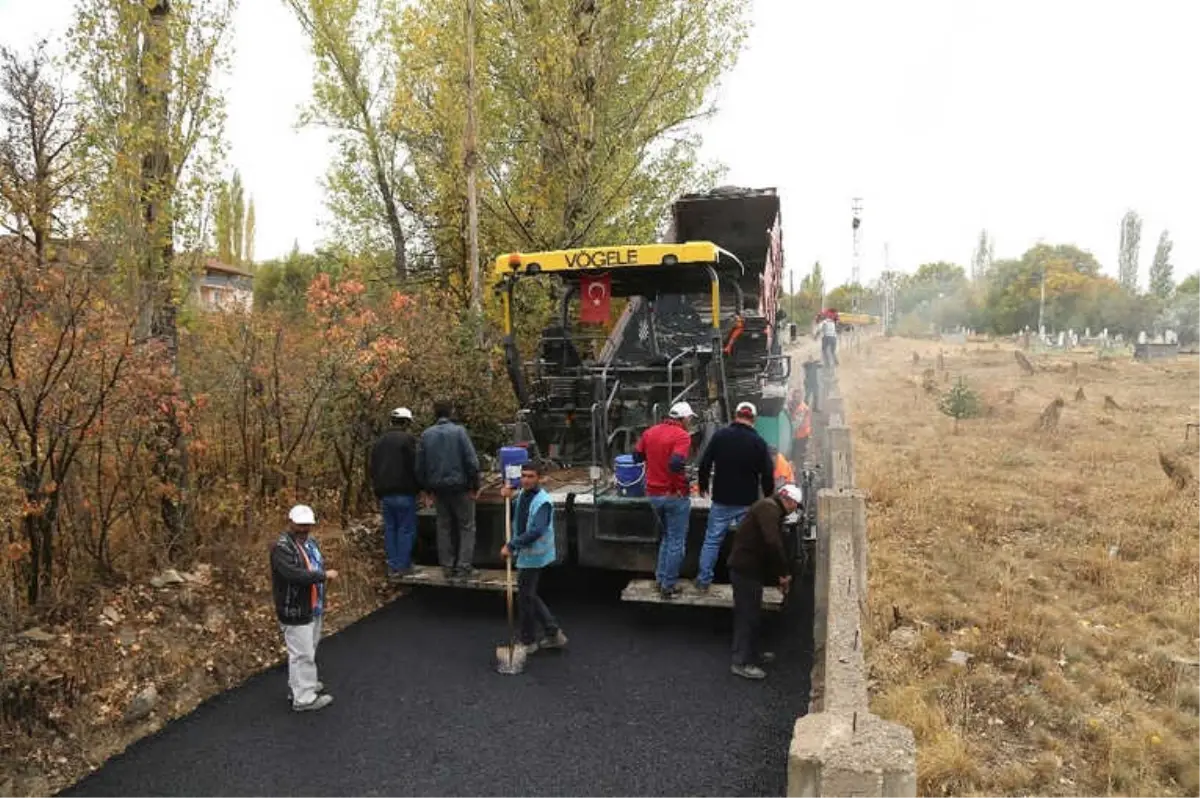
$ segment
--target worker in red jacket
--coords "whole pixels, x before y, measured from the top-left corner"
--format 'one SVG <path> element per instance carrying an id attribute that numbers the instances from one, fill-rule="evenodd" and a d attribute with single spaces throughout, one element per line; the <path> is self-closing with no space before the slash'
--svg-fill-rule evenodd
<path id="1" fill-rule="evenodd" d="M 647 429 L 639 439 L 633 455 L 635 462 L 645 462 L 646 478 L 646 494 L 665 534 L 659 545 L 656 579 L 660 594 L 665 599 L 675 598 L 681 590 L 678 580 L 685 554 L 690 509 L 689 486 L 686 471 L 686 462 L 691 448 L 690 421 L 695 415 L 688 402 L 679 402 L 671 407 L 667 419 Z"/>

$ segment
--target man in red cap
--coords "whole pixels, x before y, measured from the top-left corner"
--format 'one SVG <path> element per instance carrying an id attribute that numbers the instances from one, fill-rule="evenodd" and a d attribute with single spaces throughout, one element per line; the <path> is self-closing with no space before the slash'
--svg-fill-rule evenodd
<path id="1" fill-rule="evenodd" d="M 702 495 L 708 493 L 710 478 L 714 471 L 711 499 L 705 538 L 700 557 L 699 570 L 695 583 L 697 589 L 703 592 L 710 587 L 723 540 L 728 529 L 737 525 L 745 516 L 751 505 L 761 496 L 770 496 L 774 490 L 774 465 L 765 440 L 755 431 L 756 408 L 751 402 L 742 402 L 737 406 L 733 423 L 714 434 L 701 459 L 699 466 L 699 487 Z"/>

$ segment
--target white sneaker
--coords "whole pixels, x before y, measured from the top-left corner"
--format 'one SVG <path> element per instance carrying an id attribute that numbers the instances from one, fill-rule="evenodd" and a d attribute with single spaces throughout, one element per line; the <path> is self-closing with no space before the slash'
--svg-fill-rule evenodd
<path id="1" fill-rule="evenodd" d="M 554 636 L 548 636 L 542 639 L 538 644 L 540 649 L 559 649 L 564 648 L 567 644 L 568 640 L 565 634 L 559 629 Z"/>
<path id="2" fill-rule="evenodd" d="M 730 667 L 733 674 L 743 678 L 754 680 L 760 680 L 766 678 L 766 674 L 764 670 L 756 665 L 734 665 Z"/>
<path id="3" fill-rule="evenodd" d="M 326 694 L 322 694 L 317 696 L 314 700 L 306 704 L 293 704 L 293 710 L 298 712 L 319 710 L 329 705 L 333 702 L 333 696 Z"/>

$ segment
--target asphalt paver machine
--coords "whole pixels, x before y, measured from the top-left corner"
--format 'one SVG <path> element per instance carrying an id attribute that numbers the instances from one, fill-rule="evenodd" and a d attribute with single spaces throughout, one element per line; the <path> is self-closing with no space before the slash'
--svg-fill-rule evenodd
<path id="1" fill-rule="evenodd" d="M 757 430 L 772 444 L 788 453 L 792 430 L 786 402 L 792 363 L 782 348 L 780 304 L 783 262 L 779 199 L 774 189 L 724 188 L 675 200 L 667 242 L 508 254 L 497 257 L 492 278 L 503 303 L 506 365 L 520 409 L 513 425 L 513 442 L 549 468 L 543 480 L 556 505 L 559 562 L 584 567 L 652 575 L 661 530 L 646 498 L 618 458 L 631 452 L 642 431 L 661 420 L 674 403 L 686 400 L 696 413 L 689 467 L 692 471 L 712 433 L 730 421 L 736 404 L 750 400 L 758 410 Z M 539 334 L 533 351 L 521 352 L 514 329 L 522 291 L 548 291 L 557 299 L 553 320 Z M 503 535 L 503 503 L 484 494 L 477 505 L 477 562 L 489 565 Z M 708 514 L 709 499 L 693 494 L 684 576 L 694 574 Z M 728 586 L 718 584 L 704 596 L 687 588 L 677 602 L 726 606 L 732 602 Z M 658 601 L 651 579 L 632 580 L 623 595 L 630 600 Z M 768 606 L 779 604 L 778 593 L 766 597 Z M 486 573 L 478 587 L 490 587 Z"/>

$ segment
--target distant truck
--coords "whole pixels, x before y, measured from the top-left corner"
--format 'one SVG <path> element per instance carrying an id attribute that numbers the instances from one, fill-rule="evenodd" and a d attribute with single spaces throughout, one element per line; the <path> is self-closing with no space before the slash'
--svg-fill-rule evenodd
<path id="1" fill-rule="evenodd" d="M 881 317 L 868 314 L 858 313 L 841 313 L 835 308 L 824 308 L 816 315 L 814 325 L 818 324 L 828 317 L 834 321 L 839 332 L 848 332 L 857 329 L 878 325 L 882 322 Z"/>

